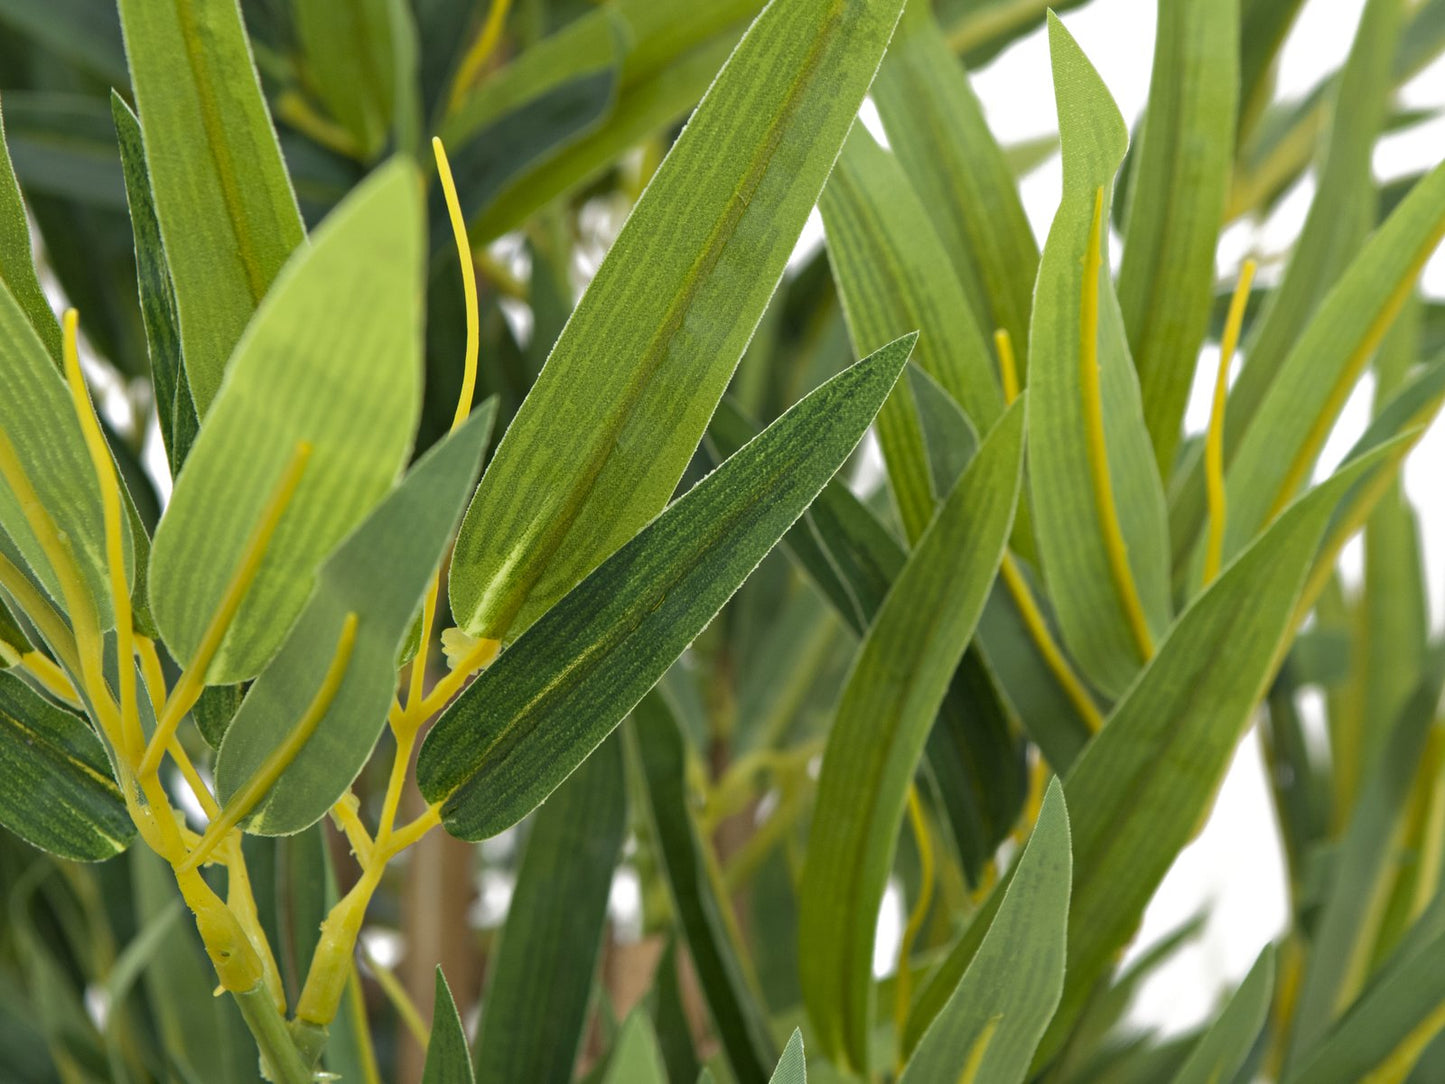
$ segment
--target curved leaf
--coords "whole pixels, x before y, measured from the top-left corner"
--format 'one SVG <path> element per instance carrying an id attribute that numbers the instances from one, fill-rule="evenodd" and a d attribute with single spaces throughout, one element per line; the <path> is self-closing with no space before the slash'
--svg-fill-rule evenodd
<path id="1" fill-rule="evenodd" d="M 135 832 L 102 742 L 82 719 L 51 704 L 9 672 L 0 672 L 0 779 L 0 823 L 34 846 L 63 857 L 78 861 L 103 861 L 126 849 Z"/>
<path id="2" fill-rule="evenodd" d="M 745 36 L 629 217 L 498 448 L 459 535 L 450 582 L 451 606 L 460 626 L 473 635 L 510 639 L 537 618 L 666 504 L 773 290 L 888 42 L 902 0 L 774 0 Z"/>
<path id="3" fill-rule="evenodd" d="M 1275 948 L 1271 944 L 1265 948 L 1243 981 L 1205 1034 L 1194 1047 L 1188 1059 L 1173 1078 L 1172 1084 L 1214 1084 L 1235 1079 L 1247 1060 L 1267 1020 L 1274 985 L 1275 965 Z"/>
<path id="4" fill-rule="evenodd" d="M 446 829 L 464 838 L 486 838 L 516 822 L 547 796 L 602 740 L 656 682 L 804 510 L 854 448 L 896 380 L 917 337 L 911 336 L 889 345 L 822 385 L 685 495 L 600 566 L 462 693 L 429 733 L 418 758 L 417 779 L 428 801 L 441 804 Z"/>
<path id="5" fill-rule="evenodd" d="M 964 976 L 907 1063 L 899 1084 L 927 1084 L 934 1081 L 977 1080 L 1000 1084 L 1025 1080 L 1034 1051 L 1058 1003 L 1064 982 L 1065 932 L 1072 875 L 1069 824 L 1062 788 L 1055 778 L 1046 792 L 1031 838 L 1018 861 L 1001 904 Z"/>
<path id="6" fill-rule="evenodd" d="M 829 1057 L 859 1070 L 867 1067 L 873 949 L 878 910 L 892 862 L 908 789 L 949 680 L 972 635 L 1005 548 L 1020 486 L 1024 443 L 1024 405 L 1016 403 L 985 440 L 899 574 L 856 655 L 825 750 L 800 892 L 799 945 L 803 993 L 821 1045 Z"/>
<path id="7" fill-rule="evenodd" d="M 198 414 L 204 418 L 220 385 L 223 372 L 249 318 L 305 232 L 261 91 L 237 0 L 119 0 L 127 54 L 149 162 L 157 212 L 176 295 L 186 372 Z"/>
<path id="8" fill-rule="evenodd" d="M 233 575 L 248 538 L 300 442 L 309 442 L 314 450 L 257 573 L 208 672 L 208 684 L 222 684 L 254 676 L 274 653 L 313 588 L 317 566 L 389 488 L 406 460 L 420 407 L 422 240 L 420 185 L 414 168 L 399 158 L 371 175 L 323 224 L 312 244 L 298 251 L 248 328 L 195 442 L 156 534 L 150 567 L 152 608 L 170 651 L 183 664 L 191 658 Z"/>

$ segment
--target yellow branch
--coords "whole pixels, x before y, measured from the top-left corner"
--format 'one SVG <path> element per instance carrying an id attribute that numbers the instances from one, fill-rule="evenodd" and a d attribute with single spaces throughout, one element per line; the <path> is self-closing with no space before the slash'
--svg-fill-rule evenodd
<path id="1" fill-rule="evenodd" d="M 999 362 L 1006 405 L 1011 405 L 1017 398 L 1020 392 L 1020 388 L 1016 360 L 1009 333 L 1005 328 L 997 328 L 994 333 L 994 340 Z"/>
<path id="2" fill-rule="evenodd" d="M 65 374 L 74 410 L 80 425 L 101 493 L 108 570 L 117 640 L 118 697 L 121 716 L 121 735 L 127 760 L 133 763 L 140 757 L 145 742 L 136 702 L 136 676 L 134 662 L 133 619 L 124 563 L 124 534 L 122 504 L 117 474 L 87 390 L 79 363 L 77 343 L 78 312 L 72 307 L 63 316 L 63 354 Z"/>
<path id="3" fill-rule="evenodd" d="M 19 607 L 36 627 L 73 678 L 79 678 L 81 670 L 77 648 L 71 630 L 46 598 L 20 569 L 0 553 L 0 587 L 10 594 Z"/>
<path id="4" fill-rule="evenodd" d="M 1205 465 L 1209 512 L 1209 529 L 1202 584 L 1206 586 L 1218 575 L 1222 559 L 1227 511 L 1227 500 L 1225 487 L 1223 438 L 1230 362 L 1238 343 L 1250 291 L 1257 265 L 1254 259 L 1244 261 L 1230 305 L 1221 343 L 1220 361 L 1214 392 L 1213 405 L 1205 446 Z"/>
<path id="5" fill-rule="evenodd" d="M 17 661 L 24 666 L 51 695 L 76 707 L 81 706 L 82 698 L 64 671 L 46 656 L 38 651 L 32 650 L 17 656 Z"/>
<path id="6" fill-rule="evenodd" d="M 511 0 L 492 0 L 486 19 L 476 38 L 460 66 L 449 95 L 448 112 L 454 111 L 460 104 L 494 50 L 500 38 L 510 6 Z"/>
<path id="7" fill-rule="evenodd" d="M 1080 315 L 1080 373 L 1085 434 L 1099 524 L 1108 560 L 1119 598 L 1142 661 L 1152 658 L 1154 645 L 1128 558 L 1127 546 L 1118 518 L 1105 440 L 1098 343 L 1099 295 L 1103 248 L 1104 209 L 1104 188 L 1097 189 L 1089 244 L 1086 252 Z"/>
<path id="8" fill-rule="evenodd" d="M 466 339 L 462 387 L 452 425 L 453 431 L 468 417 L 474 393 L 479 352 L 479 312 L 475 274 L 470 243 L 446 152 L 440 139 L 435 137 L 432 142 L 435 158 L 461 265 L 466 315 Z M 499 7 L 505 7 L 506 0 L 494 0 L 493 12 Z"/>
<path id="9" fill-rule="evenodd" d="M 239 563 L 204 634 L 194 656 L 168 697 L 156 730 L 151 738 L 139 767 L 139 774 L 155 773 L 170 738 L 205 686 L 205 674 L 261 564 L 270 541 L 299 484 L 312 451 L 312 445 L 302 440 L 297 446 L 244 549 Z"/>
<path id="10" fill-rule="evenodd" d="M 358 620 L 356 613 L 349 613 L 345 618 L 334 655 L 322 682 L 307 709 L 283 742 L 275 748 L 208 826 L 201 840 L 182 865 L 186 869 L 195 868 L 204 861 L 225 836 L 251 812 L 300 753 L 329 709 L 344 679 L 354 645 Z"/>
<path id="11" fill-rule="evenodd" d="M 1005 552 L 999 571 L 1014 600 L 1021 617 L 1043 660 L 1091 732 L 1097 733 L 1103 725 L 1103 717 L 1081 680 L 1076 676 L 1053 637 L 1029 586 L 1012 553 Z"/>

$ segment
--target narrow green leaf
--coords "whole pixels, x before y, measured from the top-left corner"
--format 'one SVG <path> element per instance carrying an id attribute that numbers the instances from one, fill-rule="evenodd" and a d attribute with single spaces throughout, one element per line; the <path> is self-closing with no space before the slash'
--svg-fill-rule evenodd
<path id="1" fill-rule="evenodd" d="M 668 1084 L 656 1038 L 645 1009 L 638 1007 L 627 1018 L 618 1037 L 602 1084 Z"/>
<path id="2" fill-rule="evenodd" d="M 461 1018 L 441 967 L 437 966 L 432 1025 L 421 1084 L 473 1084 L 474 1079 L 472 1062 Z"/>
<path id="3" fill-rule="evenodd" d="M 538 810 L 528 836 L 506 922 L 490 963 L 490 973 L 474 1055 L 477 1084 L 504 1084 L 523 1080 L 540 1084 L 565 1084 L 570 1081 L 586 1028 L 587 1010 L 600 955 L 611 881 L 627 825 L 627 806 L 620 738 L 605 742 Z"/>
<path id="4" fill-rule="evenodd" d="M 56 197 L 102 211 L 123 210 L 125 193 L 109 111 L 103 99 L 95 96 L 64 91 L 7 91 L 5 94 L 6 134 L 15 175 L 29 195 Z"/>
<path id="5" fill-rule="evenodd" d="M 1348 1003 L 1363 983 L 1390 887 L 1396 837 L 1445 685 L 1445 645 L 1436 645 L 1427 659 L 1422 677 L 1407 701 L 1389 721 L 1389 733 L 1381 753 L 1371 767 L 1332 864 L 1332 881 L 1311 941 L 1311 952 L 1297 1003 L 1290 1046 L 1290 1062 L 1296 1065 L 1327 1033 L 1341 1006 Z"/>
<path id="6" fill-rule="evenodd" d="M 237 567 L 245 543 L 302 440 L 314 448 L 293 499 L 286 507 L 260 567 L 208 672 L 208 684 L 228 683 L 255 675 L 273 654 L 312 590 L 317 566 L 389 488 L 408 454 L 420 406 L 422 239 L 420 187 L 414 168 L 399 158 L 371 175 L 323 224 L 313 243 L 298 251 L 247 331 L 179 479 L 156 535 L 150 570 L 154 613 L 174 657 L 189 662 Z M 179 296 L 183 334 L 186 320 L 184 298 Z"/>
<path id="7" fill-rule="evenodd" d="M 302 718 L 330 668 L 340 632 L 350 612 L 358 617 L 354 643 L 342 682 L 305 745 L 245 822 L 249 832 L 271 835 L 296 833 L 321 818 L 348 788 L 366 762 L 385 723 L 395 690 L 396 659 L 474 484 L 494 418 L 496 401 L 492 398 L 458 430 L 434 447 L 329 557 L 319 573 L 316 590 L 278 654 L 255 681 L 225 733 L 216 762 L 217 785 L 223 804 L 244 787 Z"/>
<path id="8" fill-rule="evenodd" d="M 1118 293 L 1130 346 L 1138 371 L 1145 418 L 1161 475 L 1172 467 L 1184 413 L 1208 319 L 1214 275 L 1214 253 L 1232 172 L 1238 92 L 1239 0 L 1160 0 L 1151 89 L 1131 182 Z"/>
<path id="9" fill-rule="evenodd" d="M 441 803 L 446 828 L 462 838 L 483 839 L 513 824 L 543 800 L 621 720 L 705 626 L 849 456 L 898 377 L 917 336 L 908 336 L 878 351 L 818 388 L 664 512 L 593 572 L 527 634 L 526 644 L 508 650 L 458 697 L 430 732 L 418 758 L 418 782 L 428 801 Z"/>
<path id="10" fill-rule="evenodd" d="M 10 443 L 45 512 L 68 541 L 69 549 L 104 627 L 113 625 L 100 489 L 65 380 L 25 311 L 8 290 L 0 283 L 0 385 L 6 390 L 0 397 L 0 431 Z M 58 580 L 10 486 L 0 479 L 0 526 L 54 600 L 63 600 Z M 130 531 L 122 527 L 127 579 L 133 578 L 135 553 Z"/>
<path id="11" fill-rule="evenodd" d="M 1064 980 L 1065 936 L 1071 881 L 1069 820 L 1061 787 L 1056 778 L 1049 786 L 1028 845 L 1020 857 L 1001 904 L 965 974 L 910 1058 L 899 1084 L 939 1081 L 972 1080 L 1004 1083 L 1024 1081 L 1036 1047 L 1058 1003 Z"/>
<path id="12" fill-rule="evenodd" d="M 643 768 L 651 825 L 668 886 L 715 1029 L 736 1079 L 742 1084 L 763 1084 L 777 1055 L 755 982 L 740 956 L 735 921 L 725 891 L 720 891 L 711 853 L 694 822 L 687 786 L 686 744 L 662 691 L 654 689 L 633 711 L 634 748 Z"/>
<path id="13" fill-rule="evenodd" d="M 251 316 L 293 250 L 302 242 L 305 234 L 254 67 L 237 0 L 183 0 L 158 4 L 148 0 L 119 0 L 135 97 L 138 105 L 162 238 L 175 287 L 186 373 L 199 416 L 208 413 L 229 358 Z"/>
<path id="14" fill-rule="evenodd" d="M 1269 944 L 1261 954 L 1239 987 L 1205 1034 L 1195 1046 L 1185 1064 L 1173 1078 L 1173 1084 L 1214 1084 L 1235 1079 L 1248 1057 L 1267 1019 L 1274 985 L 1275 955 L 1273 946 Z"/>
<path id="15" fill-rule="evenodd" d="M 58 366 L 61 361 L 61 330 L 39 281 L 31 245 L 29 221 L 10 157 L 3 113 L 0 113 L 0 282 L 23 311 L 30 326 L 41 339 L 49 356 Z"/>
<path id="16" fill-rule="evenodd" d="M 795 1028 L 791 1035 L 782 1055 L 770 1080 L 770 1084 L 807 1084 L 806 1062 L 801 1032 Z"/>
<path id="17" fill-rule="evenodd" d="M 460 625 L 472 635 L 513 638 L 662 509 L 679 478 L 776 284 L 887 43 L 902 0 L 774 0 L 744 38 L 637 204 L 499 447 L 458 538 L 450 585 L 451 605 Z"/>
<path id="18" fill-rule="evenodd" d="M 173 477 L 178 475 L 196 435 L 198 422 L 185 375 L 175 298 L 155 208 L 139 121 L 118 94 L 112 93 L 111 108 L 118 141 L 135 244 L 141 311 L 146 333 L 157 417 Z"/>
<path id="19" fill-rule="evenodd" d="M 877 145 L 862 124 L 854 126 L 820 202 L 830 259 L 856 352 L 864 355 L 913 327 L 920 332 L 917 363 L 960 403 L 976 429 L 990 429 L 1003 409 L 1003 395 L 986 340 L 972 318 L 971 309 L 945 251 L 898 161 Z M 879 436 L 900 517 L 910 541 L 919 538 L 934 511 L 926 453 L 908 382 L 900 383 L 878 418 Z"/>
<path id="20" fill-rule="evenodd" d="M 376 156 L 382 149 L 390 132 L 393 114 L 393 95 L 396 83 L 388 0 L 358 0 L 340 5 L 323 0 L 293 0 L 290 13 L 296 37 L 305 84 L 314 92 L 326 112 L 351 138 L 356 156 L 366 161 Z"/>
<path id="21" fill-rule="evenodd" d="M 654 975 L 652 996 L 652 1011 L 666 1072 L 670 1081 L 696 1080 L 701 1071 L 691 1031 L 691 1022 L 683 997 L 679 974 L 678 941 L 674 936 L 668 942 Z"/>
<path id="22" fill-rule="evenodd" d="M 1026 370 L 1029 319 L 1039 252 L 1014 180 L 1017 167 L 1001 150 L 986 123 L 980 103 L 925 2 L 913 2 L 903 17 L 872 91 L 894 151 L 917 192 L 972 304 L 975 323 L 987 335 L 1000 328 L 1008 331 L 1018 359 L 1021 380 Z M 985 429 L 992 419 L 974 419 Z"/>
<path id="23" fill-rule="evenodd" d="M 1024 444 L 1024 407 L 1020 401 L 1001 419 L 940 509 L 889 592 L 857 654 L 826 747 L 800 894 L 800 961 L 805 999 L 820 1042 L 830 1058 L 858 1070 L 868 1067 L 873 946 L 878 913 L 903 816 L 907 790 L 950 677 L 972 635 L 1003 552 L 1018 495 Z"/>
<path id="24" fill-rule="evenodd" d="M 1066 645 L 1086 675 L 1108 695 L 1120 694 L 1148 656 L 1144 647 L 1162 636 L 1170 619 L 1167 528 L 1164 498 L 1144 421 L 1138 385 L 1110 275 L 1104 224 L 1095 237 L 1098 192 L 1105 208 L 1128 141 L 1124 123 L 1102 80 L 1062 24 L 1051 15 L 1049 29 L 1064 162 L 1064 193 L 1041 258 L 1030 335 L 1033 425 L 1029 429 L 1031 503 L 1043 572 Z M 1098 260 L 1097 283 L 1086 282 L 1090 257 Z M 1097 358 L 1097 374 L 1082 369 L 1090 356 Z M 1096 342 L 1083 339 L 1090 325 L 1097 330 Z"/>
<path id="25" fill-rule="evenodd" d="M 1095 985 L 1135 930 L 1149 898 L 1208 810 L 1233 752 L 1287 644 L 1299 591 L 1334 508 L 1354 482 L 1390 454 L 1388 447 L 1356 461 L 1294 504 L 1179 617 L 1153 659 L 1117 704 L 1101 732 L 1085 747 L 1064 780 L 1071 817 L 1075 874 L 1068 935 L 1068 966 L 1063 1000 L 1040 1052 L 1040 1059 L 1055 1055 Z M 966 934 L 921 994 L 909 1023 L 909 1036 L 916 1036 L 942 1005 L 976 949 L 978 941 Z M 979 915 L 996 909 L 997 889 Z"/>
<path id="26" fill-rule="evenodd" d="M 1304 484 L 1349 393 L 1413 287 L 1413 283 L 1445 233 L 1445 168 L 1442 164 L 1425 177 L 1367 241 L 1294 342 L 1242 440 L 1227 473 L 1228 517 L 1225 536 L 1225 556 L 1238 552 L 1278 508 Z"/>
<path id="27" fill-rule="evenodd" d="M 0 776 L 7 782 L 0 790 L 0 823 L 34 846 L 75 861 L 101 861 L 125 850 L 135 833 L 103 744 L 83 720 L 49 703 L 10 672 L 0 673 Z"/>

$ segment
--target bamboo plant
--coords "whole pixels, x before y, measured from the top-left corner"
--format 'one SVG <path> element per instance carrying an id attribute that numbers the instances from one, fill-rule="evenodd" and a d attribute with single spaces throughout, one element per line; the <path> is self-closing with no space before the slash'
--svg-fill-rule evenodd
<path id="1" fill-rule="evenodd" d="M 1370 168 L 1380 138 L 1428 119 L 1397 105 L 1398 89 L 1445 50 L 1445 2 L 1367 0 L 1346 62 L 1303 102 L 1278 97 L 1273 74 L 1299 0 L 1160 0 L 1150 99 L 1134 131 L 1058 13 L 1033 0 L 490 0 L 7 0 L 0 9 L 0 1065 L 16 1081 L 804 1082 L 1429 1081 L 1445 1075 L 1445 719 L 1445 647 L 1429 623 L 1421 532 L 1400 472 L 1445 402 L 1444 311 L 1417 283 L 1445 233 L 1445 165 L 1381 185 Z M 1156 888 L 1205 820 L 1236 748 L 1257 740 L 1269 772 L 1290 920 L 1206 1023 L 1178 1035 L 1139 1031 L 1126 1012 L 1141 983 L 1199 931 L 1197 920 L 1121 964 Z M 1048 38 L 1058 138 L 1004 146 L 990 129 L 969 73 L 1030 33 Z M 1222 229 L 1264 218 L 1313 171 L 1313 203 L 1291 247 L 1216 266 Z M 1024 214 L 1019 179 L 1039 166 L 1062 169 L 1062 195 L 1041 245 Z M 1321 463 L 1349 396 L 1370 380 L 1374 411 L 1352 448 Z M 879 977 L 879 912 L 896 896 L 906 918 Z M 477 883 L 508 886 L 501 913 L 468 916 Z M 1191 387 L 1212 387 L 1207 428 L 1185 430 Z M 792 259 L 815 207 L 826 245 Z M 1341 551 L 1363 536 L 1363 576 L 1342 574 Z M 882 478 L 858 467 L 868 433 L 882 452 Z M 627 883 L 638 887 L 635 915 L 608 902 Z M 882 131 L 854 121 L 871 95 Z"/>

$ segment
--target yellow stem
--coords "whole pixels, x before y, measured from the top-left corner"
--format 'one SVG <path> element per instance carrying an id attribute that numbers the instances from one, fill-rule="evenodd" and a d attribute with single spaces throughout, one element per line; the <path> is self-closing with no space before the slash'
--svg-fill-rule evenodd
<path id="1" fill-rule="evenodd" d="M 394 731 L 402 728 L 419 726 L 426 716 L 416 717 L 423 707 L 425 700 L 425 679 L 434 624 L 440 575 L 434 575 L 429 583 L 424 597 L 418 646 L 412 662 L 406 707 L 394 718 L 390 713 L 388 717 Z"/>
<path id="2" fill-rule="evenodd" d="M 443 707 L 467 680 L 490 663 L 500 651 L 500 640 L 484 638 L 477 641 L 467 654 L 457 662 L 455 668 L 441 678 L 424 700 L 421 713 L 423 720 Z"/>
<path id="3" fill-rule="evenodd" d="M 356 613 L 349 613 L 345 619 L 332 660 L 322 682 L 305 712 L 282 743 L 275 748 L 208 826 L 200 842 L 183 864 L 183 868 L 194 868 L 204 861 L 225 836 L 251 812 L 300 753 L 329 709 L 343 681 L 354 645 L 358 620 Z"/>
<path id="4" fill-rule="evenodd" d="M 24 666 L 51 695 L 74 706 L 80 706 L 82 701 L 80 695 L 64 671 L 46 656 L 38 651 L 33 650 L 17 655 L 17 661 Z"/>
<path id="5" fill-rule="evenodd" d="M 0 587 L 10 594 L 17 605 L 37 628 L 72 677 L 79 678 L 81 671 L 77 647 L 71 630 L 46 598 L 20 569 L 0 553 Z"/>
<path id="6" fill-rule="evenodd" d="M 1005 552 L 1000 569 L 1006 586 L 1013 597 L 1021 617 L 1043 660 L 1091 732 L 1096 733 L 1101 729 L 1104 721 L 1100 711 L 1080 679 L 1076 676 L 1053 637 L 1029 586 L 1012 553 Z"/>
<path id="7" fill-rule="evenodd" d="M 434 828 L 441 824 L 440 804 L 429 806 L 426 811 L 410 822 L 392 833 L 386 852 L 386 861 L 400 853 L 418 841 Z"/>
<path id="8" fill-rule="evenodd" d="M 334 821 L 346 836 L 353 852 L 362 868 L 371 864 L 374 841 L 359 816 L 359 801 L 353 792 L 349 791 L 332 807 L 331 814 Z"/>
<path id="9" fill-rule="evenodd" d="M 145 685 L 154 712 L 158 719 L 163 710 L 166 697 L 166 682 L 158 653 L 153 642 L 150 638 L 138 635 L 135 639 Z"/>
<path id="10" fill-rule="evenodd" d="M 463 381 L 452 425 L 453 431 L 467 418 L 474 394 L 479 348 L 479 312 L 476 282 L 470 243 L 446 152 L 440 138 L 434 137 L 432 143 L 440 180 L 461 265 L 466 315 L 466 339 Z M 493 12 L 506 6 L 507 0 L 494 0 Z"/>
<path id="11" fill-rule="evenodd" d="M 376 845 L 375 850 L 385 854 L 390 842 L 417 735 L 417 728 L 406 726 L 395 732 L 396 747 L 375 839 Z"/>
<path id="12" fill-rule="evenodd" d="M 895 1034 L 902 1038 L 909 1013 L 911 998 L 911 981 L 910 958 L 913 946 L 925 920 L 932 902 L 934 874 L 934 857 L 930 834 L 915 784 L 910 784 L 907 797 L 907 813 L 920 858 L 920 884 L 919 895 L 909 916 L 900 942 L 895 977 L 895 1001 L 894 1012 Z M 905 1054 L 900 1043 L 898 1052 L 900 1072 Z"/>
<path id="13" fill-rule="evenodd" d="M 1099 524 L 1109 564 L 1122 607 L 1142 661 L 1149 661 L 1155 648 L 1128 558 L 1127 545 L 1119 523 L 1106 447 L 1098 350 L 1099 286 L 1102 265 L 1104 188 L 1097 188 L 1089 245 L 1086 251 L 1080 314 L 1080 374 L 1085 434 Z"/>
<path id="14" fill-rule="evenodd" d="M 300 482 L 312 451 L 311 443 L 302 441 L 297 446 L 257 524 L 247 542 L 237 567 L 191 661 L 170 693 L 155 732 L 152 736 L 139 766 L 139 774 L 154 773 L 171 737 L 204 688 L 206 671 L 258 571 L 270 541 Z"/>
<path id="15" fill-rule="evenodd" d="M 1445 217 L 1441 217 L 1418 249 L 1409 268 L 1399 280 L 1352 353 L 1285 475 L 1268 517 L 1271 521 L 1287 506 L 1306 478 L 1337 417 L 1359 376 L 1413 290 L 1415 281 L 1445 235 Z"/>
<path id="16" fill-rule="evenodd" d="M 994 333 L 994 339 L 1000 366 L 1005 403 L 1010 406 L 1018 397 L 1020 389 L 1016 360 L 1009 333 L 1005 328 L 997 328 Z"/>
<path id="17" fill-rule="evenodd" d="M 182 775 L 208 820 L 214 820 L 221 812 L 214 796 L 203 780 L 178 738 L 173 738 L 168 748 Z"/>
<path id="18" fill-rule="evenodd" d="M 121 720 L 120 730 L 125 756 L 132 764 L 140 756 L 145 741 L 136 704 L 136 680 L 131 603 L 124 562 L 124 530 L 122 505 L 117 474 L 87 390 L 80 367 L 77 348 L 78 312 L 70 307 L 63 316 L 63 355 L 65 374 L 75 413 L 79 422 L 101 493 L 108 572 L 117 640 L 117 658 L 118 696 Z"/>
<path id="19" fill-rule="evenodd" d="M 1250 291 L 1257 265 L 1254 259 L 1244 261 L 1231 302 L 1222 338 L 1219 366 L 1214 392 L 1213 405 L 1205 446 L 1205 465 L 1209 512 L 1209 529 L 1203 575 L 1203 585 L 1208 586 L 1218 575 L 1222 559 L 1227 511 L 1227 500 L 1225 487 L 1223 438 L 1230 363 L 1238 343 Z"/>
<path id="20" fill-rule="evenodd" d="M 491 56 L 500 38 L 510 7 L 510 0 L 492 0 L 487 16 L 475 40 L 469 49 L 459 69 L 450 91 L 448 102 L 448 112 L 456 110 Z"/>

